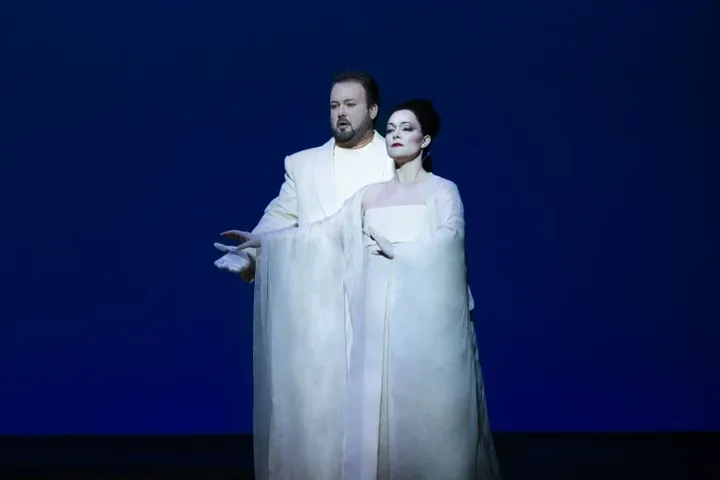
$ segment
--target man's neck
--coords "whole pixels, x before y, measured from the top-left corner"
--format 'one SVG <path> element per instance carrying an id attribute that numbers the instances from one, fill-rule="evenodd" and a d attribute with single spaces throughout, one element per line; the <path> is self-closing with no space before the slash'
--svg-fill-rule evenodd
<path id="1" fill-rule="evenodd" d="M 419 182 L 427 178 L 429 174 L 422 168 L 422 154 L 409 162 L 407 162 L 396 168 L 395 177 L 396 182 L 402 184 L 410 184 Z"/>
<path id="2" fill-rule="evenodd" d="M 341 144 L 336 141 L 336 146 L 340 148 L 352 150 L 355 149 L 359 149 L 364 147 L 368 145 L 373 141 L 375 132 L 372 128 L 357 144 L 351 145 Z"/>

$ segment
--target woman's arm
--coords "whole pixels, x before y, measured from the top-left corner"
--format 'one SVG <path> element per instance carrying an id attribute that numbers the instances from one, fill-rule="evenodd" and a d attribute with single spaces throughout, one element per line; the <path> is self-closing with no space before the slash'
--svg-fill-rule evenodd
<path id="1" fill-rule="evenodd" d="M 448 234 L 463 238 L 465 234 L 465 229 L 464 208 L 458 188 L 453 182 L 447 181 L 447 184 L 442 186 L 438 192 L 437 203 L 437 211 L 438 223 L 434 234 Z"/>
<path id="2" fill-rule="evenodd" d="M 227 253 L 238 252 L 244 250 L 254 250 L 262 247 L 263 241 L 272 238 L 276 239 L 289 236 L 298 236 L 309 235 L 316 231 L 323 231 L 327 235 L 342 240 L 342 235 L 343 219 L 347 213 L 347 209 L 352 209 L 357 196 L 362 194 L 362 190 L 345 201 L 343 205 L 337 212 L 330 216 L 309 224 L 300 226 L 294 225 L 260 233 L 237 230 L 230 230 L 222 233 L 222 236 L 241 242 L 239 246 L 229 246 L 217 243 L 215 245 L 216 248 Z"/>

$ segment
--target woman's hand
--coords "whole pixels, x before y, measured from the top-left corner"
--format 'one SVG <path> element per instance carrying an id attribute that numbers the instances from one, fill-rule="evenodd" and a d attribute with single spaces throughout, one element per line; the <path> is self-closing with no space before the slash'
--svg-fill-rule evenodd
<path id="1" fill-rule="evenodd" d="M 218 243 L 215 244 L 215 247 L 228 253 L 249 248 L 257 248 L 261 247 L 261 236 L 248 232 L 237 230 L 230 230 L 222 233 L 221 236 L 242 242 L 241 244 L 235 247 L 226 246 Z"/>
<path id="2" fill-rule="evenodd" d="M 378 244 L 378 249 L 371 252 L 376 255 L 381 255 L 381 254 L 390 259 L 394 258 L 394 246 L 388 239 L 371 227 L 367 227 L 366 229 L 363 229 L 364 233 L 374 240 Z"/>
<path id="3" fill-rule="evenodd" d="M 218 243 L 214 243 L 214 247 L 226 254 L 222 257 L 214 262 L 219 269 L 235 273 L 239 273 L 245 281 L 250 282 L 254 278 L 255 266 L 255 261 L 254 257 L 245 252 L 245 248 L 255 248 L 260 247 L 260 236 L 247 232 L 232 230 L 222 233 L 222 236 L 244 242 L 238 246 L 230 246 Z"/>

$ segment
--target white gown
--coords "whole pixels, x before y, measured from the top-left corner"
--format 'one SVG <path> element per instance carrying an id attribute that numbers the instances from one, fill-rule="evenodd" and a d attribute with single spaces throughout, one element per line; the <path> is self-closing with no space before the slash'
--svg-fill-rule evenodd
<path id="1" fill-rule="evenodd" d="M 283 230 L 264 237 L 256 272 L 255 321 L 255 446 L 256 478 L 289 479 L 500 479 L 487 417 L 474 330 L 469 318 L 464 249 L 464 219 L 459 195 L 453 183 L 432 175 L 419 190 L 399 195 L 366 197 L 367 187 L 349 200 L 338 214 L 310 226 Z M 395 244 L 394 259 L 371 254 L 375 243 L 361 231 L 363 226 L 371 226 Z"/>
<path id="2" fill-rule="evenodd" d="M 390 400 L 391 394 L 390 385 L 391 327 L 393 339 L 396 334 L 394 322 L 391 326 L 393 300 L 392 261 L 384 257 L 369 253 L 366 269 L 366 307 L 367 311 L 366 322 L 377 323 L 373 327 L 382 330 L 382 352 L 375 352 L 380 362 L 380 368 L 376 368 L 381 380 L 380 411 L 378 418 L 378 479 L 390 478 L 391 437 L 390 432 Z M 425 205 L 399 205 L 382 207 L 366 210 L 364 217 L 364 226 L 372 228 L 380 232 L 394 245 L 411 241 L 431 233 L 431 223 L 426 211 Z M 366 236 L 366 250 L 371 252 L 376 249 L 376 243 Z M 402 431 L 403 427 L 397 428 L 397 422 L 393 422 L 393 432 Z M 368 444 L 373 445 L 373 438 L 367 438 Z M 371 436 L 376 436 L 376 432 L 371 432 Z M 398 354 L 393 349 L 392 354 Z M 393 415 L 392 420 L 398 419 Z"/>

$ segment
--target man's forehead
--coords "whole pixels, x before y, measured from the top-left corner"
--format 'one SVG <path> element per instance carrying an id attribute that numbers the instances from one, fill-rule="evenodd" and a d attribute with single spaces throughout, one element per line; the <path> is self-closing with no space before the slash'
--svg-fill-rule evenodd
<path id="1" fill-rule="evenodd" d="M 360 83 L 353 81 L 348 81 L 346 82 L 341 82 L 334 85 L 331 91 L 331 100 L 338 101 L 344 101 L 350 99 L 354 99 L 360 101 L 365 101 L 365 92 L 364 88 Z"/>

